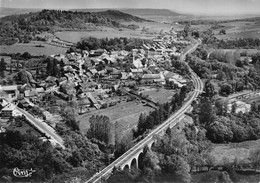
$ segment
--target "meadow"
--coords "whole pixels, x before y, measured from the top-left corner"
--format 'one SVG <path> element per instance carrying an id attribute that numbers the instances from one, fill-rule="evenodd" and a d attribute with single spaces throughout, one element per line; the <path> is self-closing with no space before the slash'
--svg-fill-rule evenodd
<path id="1" fill-rule="evenodd" d="M 220 25 L 225 26 L 222 28 L 226 30 L 226 34 L 224 35 L 219 35 L 218 32 L 220 30 L 216 30 L 215 33 L 217 38 L 220 39 L 228 39 L 233 38 L 231 39 L 240 38 L 260 38 L 260 23 L 258 22 L 245 22 L 241 21 L 243 22 L 232 22 L 220 24 Z"/>
<path id="2" fill-rule="evenodd" d="M 49 45 L 43 42 L 39 41 L 33 41 L 29 43 L 17 43 L 13 45 L 0 45 L 0 52 L 3 53 L 22 53 L 27 52 L 31 54 L 32 55 L 46 55 L 48 56 L 54 54 L 60 54 L 58 53 L 64 54 L 67 50 L 67 48 L 65 48 Z M 37 45 L 41 45 L 45 47 L 35 47 Z"/>
<path id="3" fill-rule="evenodd" d="M 144 106 L 140 103 L 135 102 L 137 101 L 131 101 L 133 102 L 129 102 L 118 104 L 115 106 L 103 109 L 97 110 L 81 115 L 79 115 L 77 119 L 80 123 L 79 127 L 81 132 L 84 133 L 88 130 L 90 125 L 89 120 L 89 118 L 93 115 L 103 115 L 108 116 L 110 120 L 112 123 L 119 122 L 122 126 L 122 131 L 125 131 L 132 128 L 137 124 L 138 120 L 139 117 L 141 113 L 145 113 L 147 114 L 154 109 L 147 106 Z"/>

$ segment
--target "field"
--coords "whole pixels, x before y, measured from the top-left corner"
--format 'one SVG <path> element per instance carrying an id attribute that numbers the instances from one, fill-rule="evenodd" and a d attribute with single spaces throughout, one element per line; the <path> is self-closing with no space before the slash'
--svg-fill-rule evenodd
<path id="1" fill-rule="evenodd" d="M 238 38 L 260 38 L 260 23 L 254 22 L 229 22 L 231 23 L 227 23 L 219 24 L 225 26 L 222 28 L 226 30 L 226 35 L 216 35 L 216 37 L 220 39 L 224 39 L 233 38 L 233 39 Z M 215 30 L 215 34 L 218 34 L 219 29 L 216 32 Z"/>
<path id="2" fill-rule="evenodd" d="M 250 171 L 238 171 L 240 172 L 236 172 L 233 176 L 230 177 L 232 181 L 232 182 L 245 183 L 259 183 L 260 179 L 260 173 L 258 173 Z M 192 182 L 197 183 L 214 183 L 218 181 L 218 178 L 221 173 L 221 171 L 218 171 L 214 170 L 216 171 L 203 172 L 192 174 Z"/>
<path id="3" fill-rule="evenodd" d="M 17 43 L 13 45 L 10 46 L 6 45 L 0 45 L 0 52 L 3 53 L 22 53 L 27 52 L 31 54 L 32 55 L 45 55 L 49 56 L 49 55 L 62 53 L 64 54 L 67 50 L 67 48 L 58 47 L 46 44 L 44 42 L 36 41 L 32 41 L 32 42 L 27 44 L 21 43 Z M 37 45 L 41 45 L 46 47 L 34 47 Z"/>
<path id="4" fill-rule="evenodd" d="M 216 144 L 214 145 L 212 150 L 211 153 L 216 159 L 216 164 L 221 165 L 223 165 L 223 158 L 226 158 L 230 161 L 228 162 L 233 162 L 236 157 L 239 160 L 244 160 L 245 162 L 248 161 L 249 155 L 251 150 L 256 149 L 260 147 L 260 139 L 258 140 L 247 141 L 239 143 L 221 144 Z"/>
<path id="5" fill-rule="evenodd" d="M 157 89 L 149 89 L 151 90 L 142 91 L 143 95 L 149 95 L 151 98 L 151 100 L 157 103 L 158 101 L 161 104 L 168 102 L 170 102 L 172 98 L 172 97 L 174 94 L 174 90 L 169 90 L 161 89 L 158 91 L 155 90 Z"/>
<path id="6" fill-rule="evenodd" d="M 80 131 L 85 134 L 90 125 L 89 120 L 89 118 L 93 115 L 107 115 L 112 123 L 119 122 L 122 126 L 123 131 L 130 129 L 136 125 L 138 121 L 139 115 L 142 113 L 148 113 L 153 110 L 153 109 L 147 106 L 143 106 L 143 105 L 134 101 L 130 102 L 124 103 L 122 103 L 115 106 L 104 109 L 97 110 L 81 115 L 79 115 L 77 120 L 79 120 L 80 124 Z"/>
<path id="7" fill-rule="evenodd" d="M 102 30 L 92 31 L 72 31 L 56 32 L 55 35 L 61 39 L 75 43 L 76 43 L 85 37 L 108 38 L 121 37 L 147 39 L 152 39 L 156 37 L 160 31 L 162 29 L 169 30 L 171 26 L 172 25 L 166 24 L 164 24 L 153 22 L 138 23 L 134 22 L 130 22 L 126 23 L 123 23 L 127 25 L 130 24 L 135 24 L 139 26 L 139 29 L 135 30 L 125 29 L 117 29 L 106 27 L 101 27 Z M 150 32 L 155 34 L 141 34 L 141 29 L 144 27 L 148 28 Z"/>

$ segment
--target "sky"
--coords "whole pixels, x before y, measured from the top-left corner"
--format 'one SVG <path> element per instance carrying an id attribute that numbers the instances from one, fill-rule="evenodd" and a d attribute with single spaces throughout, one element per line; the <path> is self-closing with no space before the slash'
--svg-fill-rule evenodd
<path id="1" fill-rule="evenodd" d="M 245 14 L 260 14 L 260 0 L 0 0 L 0 7 L 19 8 L 56 9 L 79 9 L 104 8 L 108 8 L 112 9 L 121 8 L 143 8 L 164 9 L 168 9 L 183 13 L 200 14 L 213 14 L 222 15 Z"/>

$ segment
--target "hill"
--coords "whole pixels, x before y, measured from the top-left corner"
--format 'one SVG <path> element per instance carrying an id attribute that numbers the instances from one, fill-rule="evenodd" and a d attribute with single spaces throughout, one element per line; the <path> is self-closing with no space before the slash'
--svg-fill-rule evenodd
<path id="1" fill-rule="evenodd" d="M 16 42 L 28 42 L 31 40 L 35 39 L 35 35 L 42 32 L 51 32 L 69 30 L 96 30 L 98 26 L 105 26 L 117 28 L 133 28 L 125 25 L 118 22 L 118 20 L 139 21 L 144 21 L 143 19 L 129 15 L 116 11 L 94 12 L 63 11 L 59 10 L 41 10 L 43 11 L 31 13 L 19 15 L 14 15 L 2 17 L 0 20 L 0 44 L 13 44 Z"/>
<path id="2" fill-rule="evenodd" d="M 96 14 L 104 16 L 111 19 L 115 21 L 124 22 L 142 22 L 151 21 L 149 20 L 148 20 L 132 15 L 122 12 L 118 10 L 108 10 L 104 11 L 96 12 Z"/>
<path id="3" fill-rule="evenodd" d="M 178 16 L 183 15 L 176 12 L 172 11 L 168 9 L 118 9 L 121 11 L 125 13 L 126 13 L 137 16 L 156 16 L 154 15 L 163 16 Z"/>
<path id="4" fill-rule="evenodd" d="M 32 9 L 16 8 L 10 8 L 0 7 L 0 17 L 8 16 L 18 14 L 23 14 L 33 12 L 41 11 L 41 9 Z"/>

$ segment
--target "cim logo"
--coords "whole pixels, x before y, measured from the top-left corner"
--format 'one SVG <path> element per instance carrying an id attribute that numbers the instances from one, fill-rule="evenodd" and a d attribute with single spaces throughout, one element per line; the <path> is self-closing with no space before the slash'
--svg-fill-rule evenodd
<path id="1" fill-rule="evenodd" d="M 31 174 L 37 171 L 32 169 L 33 168 L 29 169 L 20 169 L 16 167 L 16 168 L 13 169 L 13 175 L 16 177 L 21 177 L 19 178 L 26 177 L 30 177 L 33 175 Z"/>

